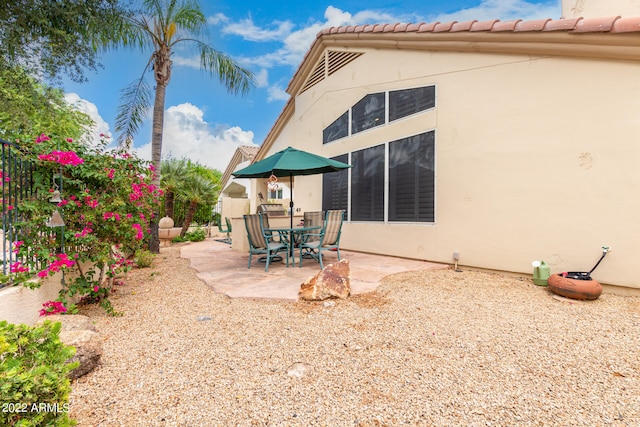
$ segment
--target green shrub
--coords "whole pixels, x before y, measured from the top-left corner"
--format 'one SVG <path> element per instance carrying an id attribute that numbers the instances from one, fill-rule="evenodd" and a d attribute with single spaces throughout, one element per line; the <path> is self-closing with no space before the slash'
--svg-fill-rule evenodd
<path id="1" fill-rule="evenodd" d="M 203 228 L 199 228 L 185 234 L 186 239 L 190 241 L 195 242 L 203 241 L 206 237 L 206 232 Z"/>
<path id="2" fill-rule="evenodd" d="M 60 341 L 59 334 L 61 327 L 60 322 L 45 321 L 42 326 L 32 327 L 24 324 L 16 325 L 0 320 L 0 425 L 21 427 L 50 426 L 71 426 L 76 424 L 68 415 L 69 405 L 69 395 L 71 388 L 68 373 L 78 366 L 78 362 L 66 363 L 75 353 L 75 347 L 66 346 Z"/>
<path id="3" fill-rule="evenodd" d="M 150 267 L 152 263 L 155 255 L 146 249 L 140 249 L 135 252 L 134 258 L 136 265 L 140 268 L 146 268 Z"/>
<path id="4" fill-rule="evenodd" d="M 184 242 L 189 240 L 185 237 L 181 236 L 176 236 L 176 237 L 172 239 L 172 243 L 179 243 Z"/>

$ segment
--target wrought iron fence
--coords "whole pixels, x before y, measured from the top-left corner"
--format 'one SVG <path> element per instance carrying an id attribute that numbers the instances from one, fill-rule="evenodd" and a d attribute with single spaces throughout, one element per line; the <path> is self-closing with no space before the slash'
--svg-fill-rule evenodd
<path id="1" fill-rule="evenodd" d="M 0 138 L 1 146 L 1 161 L 0 180 L 2 184 L 2 228 L 1 232 L 2 244 L 2 273 L 5 278 L 11 271 L 11 265 L 18 261 L 25 262 L 25 259 L 19 259 L 13 250 L 15 243 L 21 239 L 21 230 L 15 225 L 22 220 L 21 213 L 17 207 L 23 199 L 33 197 L 35 192 L 34 179 L 35 164 L 23 158 L 20 148 L 12 143 Z M 5 280 L 0 280 L 0 288 L 12 284 Z M 23 257 L 28 259 L 29 253 Z"/>

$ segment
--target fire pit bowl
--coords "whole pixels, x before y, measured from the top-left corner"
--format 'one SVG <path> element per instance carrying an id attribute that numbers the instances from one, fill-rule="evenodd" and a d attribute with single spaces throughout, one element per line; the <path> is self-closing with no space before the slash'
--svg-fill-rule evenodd
<path id="1" fill-rule="evenodd" d="M 605 257 L 610 250 L 609 246 L 602 246 L 602 256 L 595 265 L 589 272 L 566 272 L 551 275 L 548 279 L 548 289 L 555 294 L 569 298 L 581 300 L 595 300 L 602 294 L 602 287 L 600 283 L 592 278 L 591 274 Z"/>
<path id="2" fill-rule="evenodd" d="M 582 300 L 595 300 L 602 294 L 602 286 L 598 281 L 591 279 L 588 273 L 584 272 L 567 272 L 569 273 L 554 274 L 549 277 L 548 282 L 548 289 L 554 293 L 568 298 Z M 585 274 L 590 278 L 585 280 L 584 277 L 579 277 Z"/>

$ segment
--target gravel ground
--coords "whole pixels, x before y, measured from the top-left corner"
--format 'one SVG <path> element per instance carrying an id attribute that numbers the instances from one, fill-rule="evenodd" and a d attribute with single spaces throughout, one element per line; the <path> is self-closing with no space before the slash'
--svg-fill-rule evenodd
<path id="1" fill-rule="evenodd" d="M 111 300 L 117 310 L 125 312 L 123 317 L 110 317 L 94 306 L 82 310 L 93 318 L 105 341 L 102 367 L 72 383 L 71 414 L 81 426 L 395 426 L 640 426 L 640 298 L 604 293 L 597 301 L 571 303 L 554 299 L 546 289 L 534 286 L 531 280 L 493 273 L 445 270 L 402 273 L 387 277 L 376 292 L 331 302 L 287 302 L 231 299 L 212 292 L 179 255 L 179 247 L 164 248 L 151 268 L 133 270 Z"/>

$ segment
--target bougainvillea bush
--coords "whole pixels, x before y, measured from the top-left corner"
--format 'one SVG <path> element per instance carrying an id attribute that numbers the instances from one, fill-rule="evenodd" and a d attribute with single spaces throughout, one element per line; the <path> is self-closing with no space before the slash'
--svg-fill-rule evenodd
<path id="1" fill-rule="evenodd" d="M 108 298 L 115 277 L 127 271 L 132 266 L 126 257 L 146 246 L 150 231 L 149 224 L 162 192 L 151 184 L 154 172 L 152 165 L 124 151 L 106 149 L 109 140 L 104 136 L 101 145 L 94 147 L 77 143 L 70 139 L 53 138 L 43 134 L 28 144 L 22 143 L 25 158 L 35 162 L 34 191 L 32 195 L 12 206 L 18 240 L 13 249 L 19 261 L 11 265 L 11 279 L 14 283 L 21 282 L 29 286 L 39 286 L 39 282 L 28 281 L 35 276 L 44 279 L 62 270 L 65 274 L 64 286 L 58 299 L 61 304 L 48 304 L 41 312 L 45 315 L 75 309 L 67 297 L 76 296 L 86 302 L 100 302 L 105 309 L 112 311 Z M 51 227 L 48 224 L 56 209 L 64 221 L 64 227 Z M 50 202 L 56 190 L 60 192 L 62 201 L 57 203 Z"/>

